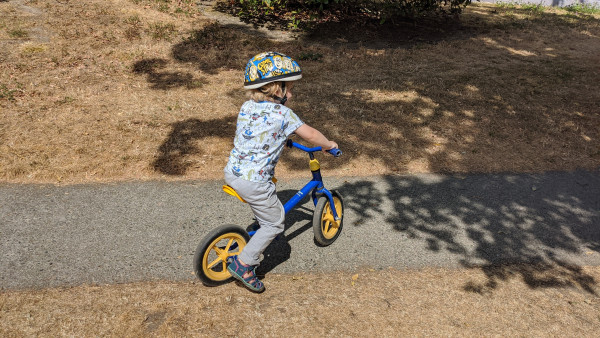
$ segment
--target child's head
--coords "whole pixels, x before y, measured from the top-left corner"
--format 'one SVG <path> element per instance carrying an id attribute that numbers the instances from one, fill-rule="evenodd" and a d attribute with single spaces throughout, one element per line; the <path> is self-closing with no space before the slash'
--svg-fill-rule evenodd
<path id="1" fill-rule="evenodd" d="M 245 77 L 244 88 L 250 90 L 249 95 L 251 99 L 258 102 L 266 100 L 285 104 L 287 98 L 292 96 L 290 92 L 292 81 L 298 80 L 302 77 L 301 70 L 297 62 L 288 56 L 274 52 L 266 52 L 257 55 L 250 59 L 245 70 Z"/>

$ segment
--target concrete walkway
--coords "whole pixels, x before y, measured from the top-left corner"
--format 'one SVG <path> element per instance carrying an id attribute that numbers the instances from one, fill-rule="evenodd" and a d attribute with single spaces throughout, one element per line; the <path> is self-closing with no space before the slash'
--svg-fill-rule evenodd
<path id="1" fill-rule="evenodd" d="M 544 267 L 558 267 L 575 275 L 581 265 L 600 265 L 600 171 L 568 173 L 480 175 L 458 176 L 426 175 L 326 179 L 327 187 L 339 189 L 345 199 L 344 231 L 333 245 L 324 248 L 314 245 L 311 223 L 313 207 L 309 200 L 288 214 L 286 238 L 275 242 L 268 248 L 259 272 L 291 273 L 357 269 L 361 267 L 380 268 L 460 267 L 526 263 Z M 192 256 L 199 241 L 211 228 L 229 223 L 247 226 L 253 222 L 248 206 L 221 192 L 221 182 L 135 182 L 118 184 L 61 186 L 0 184 L 0 245 L 2 256 L 0 263 L 0 289 L 14 289 L 156 280 L 193 280 Z M 280 198 L 286 202 L 306 180 L 279 181 L 278 188 Z"/>

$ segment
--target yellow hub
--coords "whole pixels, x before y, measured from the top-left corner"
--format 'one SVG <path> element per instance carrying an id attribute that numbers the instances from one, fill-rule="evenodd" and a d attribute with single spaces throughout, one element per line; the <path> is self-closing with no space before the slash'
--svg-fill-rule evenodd
<path id="1" fill-rule="evenodd" d="M 324 207 L 321 219 L 321 230 L 323 235 L 326 239 L 330 239 L 334 237 L 337 233 L 343 216 L 341 202 L 339 198 L 333 196 L 334 203 L 335 205 L 335 209 L 338 214 L 339 219 L 337 222 L 334 218 L 333 212 L 329 202 Z"/>
<path id="2" fill-rule="evenodd" d="M 246 243 L 246 241 L 242 235 L 234 232 L 224 234 L 218 237 L 211 243 L 206 251 L 205 251 L 202 262 L 202 268 L 205 275 L 211 279 L 217 281 L 222 281 L 227 279 L 231 276 L 226 267 L 227 259 L 232 256 L 240 254 Z M 237 243 L 237 247 L 234 252 L 230 251 L 235 242 Z"/>

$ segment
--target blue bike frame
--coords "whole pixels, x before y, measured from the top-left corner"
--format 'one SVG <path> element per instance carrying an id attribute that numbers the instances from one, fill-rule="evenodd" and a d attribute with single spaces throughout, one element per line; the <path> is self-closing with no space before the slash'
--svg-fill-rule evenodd
<path id="1" fill-rule="evenodd" d="M 328 198 L 335 221 L 339 220 L 339 219 L 333 198 L 332 193 L 324 187 L 324 185 L 320 171 L 320 167 L 318 164 L 316 170 L 311 170 L 313 178 L 288 201 L 285 203 L 284 208 L 286 214 L 291 210 L 306 196 L 310 193 L 313 201 L 313 204 L 316 205 L 320 196 L 324 195 Z M 314 160 L 314 152 L 322 151 L 322 147 L 309 148 L 300 144 L 294 142 L 290 140 L 288 140 L 286 145 L 291 148 L 293 147 L 304 151 L 308 153 L 311 160 Z M 343 153 L 338 149 L 332 149 L 327 151 L 334 156 L 337 157 Z M 256 231 L 250 231 L 248 235 L 252 236 Z"/>

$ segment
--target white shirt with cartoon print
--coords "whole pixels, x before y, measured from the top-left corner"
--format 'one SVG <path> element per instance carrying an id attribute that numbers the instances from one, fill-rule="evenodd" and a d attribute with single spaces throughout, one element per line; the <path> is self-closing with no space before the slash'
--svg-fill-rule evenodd
<path id="1" fill-rule="evenodd" d="M 304 124 L 296 114 L 286 106 L 268 101 L 258 102 L 249 100 L 242 105 L 237 119 L 236 136 L 234 140 L 234 147 L 230 154 L 229 160 L 224 170 L 249 181 L 258 182 L 267 182 L 273 177 L 275 168 L 285 144 L 287 138 L 299 127 Z"/>

